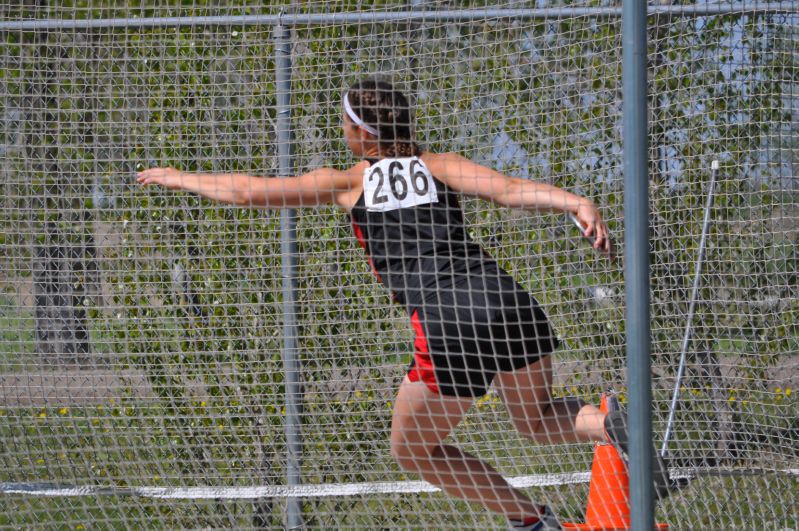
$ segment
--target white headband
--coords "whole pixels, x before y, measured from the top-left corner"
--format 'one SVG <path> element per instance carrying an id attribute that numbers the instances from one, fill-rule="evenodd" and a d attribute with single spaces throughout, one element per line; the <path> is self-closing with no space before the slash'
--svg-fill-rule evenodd
<path id="1" fill-rule="evenodd" d="M 348 97 L 348 93 L 345 93 L 343 100 L 343 103 L 345 111 L 350 118 L 355 124 L 371 134 L 377 137 L 379 134 L 378 130 L 371 126 L 367 124 L 355 113 L 350 104 Z"/>

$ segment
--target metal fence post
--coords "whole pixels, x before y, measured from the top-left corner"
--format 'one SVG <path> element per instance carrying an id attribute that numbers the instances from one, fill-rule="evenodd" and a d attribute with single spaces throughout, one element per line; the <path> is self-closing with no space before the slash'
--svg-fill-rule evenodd
<path id="1" fill-rule="evenodd" d="M 650 295 L 648 182 L 647 101 L 647 4 L 639 0 L 624 0 L 622 17 L 623 65 L 623 152 L 624 190 L 626 315 L 629 404 L 631 521 L 633 530 L 650 531 L 654 526 L 654 492 L 650 467 L 652 456 L 650 329 Z"/>
<path id="2" fill-rule="evenodd" d="M 292 486 L 300 485 L 301 431 L 302 399 L 300 378 L 299 353 L 297 345 L 297 260 L 296 209 L 282 209 L 281 214 L 281 240 L 283 295 L 283 330 L 284 336 L 283 357 L 285 373 L 285 405 L 286 465 L 287 485 Z M 279 172 L 280 177 L 293 176 L 293 136 L 291 128 L 291 30 L 288 26 L 278 25 L 274 29 L 275 39 L 277 107 L 277 129 Z M 287 502 L 287 529 L 296 529 L 302 526 L 301 504 L 298 498 L 288 497 Z"/>

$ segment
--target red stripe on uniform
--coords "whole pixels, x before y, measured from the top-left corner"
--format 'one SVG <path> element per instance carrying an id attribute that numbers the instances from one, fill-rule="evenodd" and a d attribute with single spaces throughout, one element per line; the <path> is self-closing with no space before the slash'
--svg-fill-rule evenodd
<path id="1" fill-rule="evenodd" d="M 352 222 L 353 231 L 360 245 L 364 248 L 367 260 L 374 275 L 378 281 L 382 283 L 382 279 L 380 275 L 377 271 L 375 267 L 371 257 L 369 254 L 367 244 L 362 230 L 360 226 L 353 220 Z"/>
<path id="2" fill-rule="evenodd" d="M 416 335 L 414 342 L 414 360 L 415 362 L 408 375 L 410 381 L 414 382 L 422 380 L 431 391 L 438 393 L 439 391 L 431 358 L 427 341 L 422 324 L 418 316 L 418 309 L 411 314 L 411 323 Z"/>

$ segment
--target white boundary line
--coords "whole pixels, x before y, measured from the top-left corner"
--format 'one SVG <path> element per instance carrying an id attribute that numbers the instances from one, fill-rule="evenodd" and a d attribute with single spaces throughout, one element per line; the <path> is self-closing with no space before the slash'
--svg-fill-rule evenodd
<path id="1" fill-rule="evenodd" d="M 46 483 L 0 483 L 0 493 L 50 497 L 71 497 L 113 495 L 123 495 L 162 499 L 238 499 L 339 497 L 399 493 L 435 493 L 441 490 L 425 481 L 399 481 L 289 486 L 213 487 L 138 487 L 126 488 L 58 485 Z M 542 474 L 513 477 L 508 479 L 511 485 L 518 488 L 555 486 L 585 483 L 590 481 L 591 472 L 576 472 L 572 473 Z M 785 474 L 799 477 L 799 469 L 763 470 L 738 471 L 732 470 L 675 470 L 671 473 L 673 478 L 696 479 L 702 477 L 731 475 L 735 476 Z"/>
<path id="2" fill-rule="evenodd" d="M 398 493 L 426 493 L 439 492 L 440 489 L 424 481 L 400 481 L 398 482 L 375 482 L 289 486 L 219 487 L 139 487 L 127 488 L 75 486 L 41 483 L 8 483 L 0 484 L 0 493 L 52 497 L 72 497 L 106 495 L 129 495 L 163 499 L 238 499 L 338 497 Z M 574 473 L 546 474 L 513 477 L 508 480 L 516 488 L 552 486 L 585 483 L 590 480 L 590 472 L 578 472 Z"/>

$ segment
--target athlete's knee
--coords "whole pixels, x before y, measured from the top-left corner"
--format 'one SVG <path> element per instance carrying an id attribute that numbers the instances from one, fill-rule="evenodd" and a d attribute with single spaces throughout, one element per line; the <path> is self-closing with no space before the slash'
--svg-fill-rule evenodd
<path id="1" fill-rule="evenodd" d="M 513 423 L 516 430 L 526 437 L 538 442 L 539 438 L 543 435 L 543 424 L 541 420 L 523 419 L 518 418 L 513 420 Z"/>
<path id="2" fill-rule="evenodd" d="M 538 405 L 534 414 L 518 414 L 512 417 L 512 422 L 517 430 L 523 435 L 537 442 L 547 442 L 549 434 L 544 419 L 551 414 L 552 408 L 551 402 Z"/>
<path id="3" fill-rule="evenodd" d="M 425 468 L 426 463 L 432 460 L 435 452 L 435 446 L 431 447 L 427 444 L 420 441 L 413 441 L 400 437 L 392 437 L 391 446 L 391 453 L 392 457 L 403 470 L 410 471 L 416 471 Z"/>

